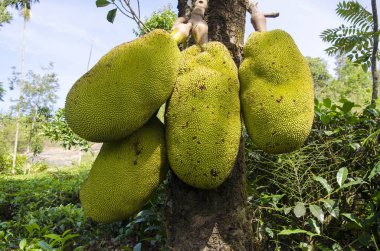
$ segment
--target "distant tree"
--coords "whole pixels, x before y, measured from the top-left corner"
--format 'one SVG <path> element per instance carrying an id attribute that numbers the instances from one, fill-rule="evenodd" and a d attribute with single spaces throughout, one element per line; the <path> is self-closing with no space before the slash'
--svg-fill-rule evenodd
<path id="1" fill-rule="evenodd" d="M 65 109 L 61 108 L 56 111 L 55 115 L 48 120 L 43 126 L 43 134 L 47 137 L 53 142 L 56 142 L 66 149 L 71 149 L 72 147 L 77 148 L 81 151 L 87 152 L 90 148 L 90 143 L 86 140 L 80 137 L 73 132 L 68 125 L 65 119 L 64 110 Z M 81 153 L 79 153 L 79 158 L 78 165 L 81 161 Z"/>
<path id="2" fill-rule="evenodd" d="M 0 101 L 4 101 L 3 98 L 4 95 L 6 91 L 5 90 L 3 87 L 3 83 L 1 81 L 0 83 Z"/>
<path id="3" fill-rule="evenodd" d="M 342 99 L 347 99 L 361 106 L 368 104 L 371 98 L 371 75 L 369 72 L 365 72 L 360 65 L 355 64 L 343 56 L 336 57 L 335 77 L 331 77 L 331 78 L 325 85 L 321 86 L 316 85 L 315 91 L 316 98 L 320 99 L 329 98 L 334 101 L 338 102 Z M 315 71 L 315 67 L 311 66 L 311 72 Z"/>
<path id="4" fill-rule="evenodd" d="M 331 43 L 330 47 L 326 49 L 327 53 L 330 55 L 340 54 L 347 55 L 348 59 L 355 63 L 360 64 L 366 72 L 368 68 L 371 68 L 372 80 L 372 95 L 371 102 L 375 102 L 378 97 L 378 85 L 377 60 L 379 59 L 378 50 L 379 37 L 377 7 L 376 0 L 371 0 L 372 13 L 369 11 L 358 2 L 356 1 L 347 1 L 339 2 L 335 13 L 349 23 L 348 27 L 344 24 L 337 28 L 329 29 L 322 32 L 321 36 L 324 41 Z"/>
<path id="5" fill-rule="evenodd" d="M 144 22 L 144 26 L 141 27 L 139 26 L 137 31 L 133 30 L 134 34 L 137 36 L 141 36 L 153 29 L 163 29 L 169 31 L 170 31 L 173 26 L 174 23 L 177 18 L 177 14 L 172 10 L 171 10 L 170 6 L 168 6 L 158 11 L 154 11 L 150 17 L 145 19 Z"/>
<path id="6" fill-rule="evenodd" d="M 308 59 L 309 67 L 310 67 L 314 82 L 314 85 L 315 89 L 326 87 L 330 80 L 331 82 L 332 77 L 327 68 L 327 61 L 319 57 L 314 58 L 312 57 L 306 57 L 307 61 Z"/>
<path id="7" fill-rule="evenodd" d="M 1 26 L 5 23 L 10 23 L 10 22 L 13 18 L 13 17 L 12 13 L 7 9 L 10 7 L 20 11 L 23 17 L 28 19 L 30 16 L 30 12 L 32 4 L 37 3 L 39 3 L 39 0 L 0 0 L 0 26 Z"/>
<path id="8" fill-rule="evenodd" d="M 42 149 L 38 143 L 38 132 L 40 129 L 40 124 L 49 116 L 58 97 L 56 93 L 59 87 L 57 74 L 53 72 L 53 64 L 51 63 L 47 68 L 43 68 L 44 73 L 43 76 L 32 71 L 28 72 L 23 81 L 23 85 L 19 86 L 20 81 L 21 73 L 16 71 L 14 67 L 12 78 L 9 80 L 11 91 L 18 86 L 20 95 L 16 103 L 12 108 L 17 110 L 18 117 L 23 116 L 27 117 L 30 130 L 28 134 L 28 141 L 26 155 L 29 155 L 32 151 L 34 155 L 39 153 Z M 32 145 L 36 146 L 32 149 Z"/>

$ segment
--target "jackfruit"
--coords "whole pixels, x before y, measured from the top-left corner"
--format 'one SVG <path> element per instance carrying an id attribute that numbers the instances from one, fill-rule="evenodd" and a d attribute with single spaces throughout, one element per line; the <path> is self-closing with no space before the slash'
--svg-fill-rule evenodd
<path id="1" fill-rule="evenodd" d="M 239 69 L 239 77 L 241 85 L 241 100 L 243 117 L 247 131 L 255 145 L 259 148 L 269 153 L 286 153 L 300 148 L 309 135 L 313 121 L 314 109 L 313 79 L 307 62 L 289 34 L 281 30 L 272 30 L 274 31 L 255 32 L 250 35 L 244 46 L 244 59 Z"/>
<path id="2" fill-rule="evenodd" d="M 152 116 L 169 97 L 172 92 L 177 74 L 179 57 L 180 53 L 176 41 L 170 34 L 163 30 L 154 30 L 149 33 L 128 43 L 122 44 L 114 48 L 99 60 L 97 64 L 78 80 L 73 86 L 67 95 L 65 109 L 68 124 L 74 132 L 83 138 L 95 142 L 105 142 L 116 141 L 126 137 L 146 123 Z"/>
<path id="3" fill-rule="evenodd" d="M 80 188 L 80 200 L 85 213 L 95 221 L 107 223 L 125 219 L 131 216 L 142 208 L 150 196 L 157 188 L 165 176 L 167 171 L 166 153 L 163 124 L 156 118 L 152 118 L 148 123 L 126 138 L 120 141 L 114 142 L 104 143 L 91 169 L 88 177 L 83 183 Z"/>
<path id="4" fill-rule="evenodd" d="M 241 131 L 239 85 L 237 68 L 229 52 L 224 45 L 218 42 L 209 42 L 200 47 L 195 45 L 183 51 L 181 56 L 178 76 L 173 93 L 168 103 L 165 121 L 169 163 L 172 169 L 181 180 L 194 187 L 202 189 L 214 189 L 223 183 L 229 175 L 234 165 L 239 146 Z"/>

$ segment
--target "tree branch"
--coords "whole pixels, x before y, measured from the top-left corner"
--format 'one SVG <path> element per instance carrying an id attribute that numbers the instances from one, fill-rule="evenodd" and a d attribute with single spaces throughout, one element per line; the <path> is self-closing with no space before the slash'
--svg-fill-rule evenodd
<path id="1" fill-rule="evenodd" d="M 265 31 L 267 30 L 266 23 L 266 18 L 275 18 L 279 16 L 279 12 L 265 13 L 262 12 L 258 10 L 258 2 L 254 0 L 250 0 L 248 6 L 247 10 L 251 15 L 251 22 L 255 30 L 256 31 L 260 32 L 261 31 Z"/>

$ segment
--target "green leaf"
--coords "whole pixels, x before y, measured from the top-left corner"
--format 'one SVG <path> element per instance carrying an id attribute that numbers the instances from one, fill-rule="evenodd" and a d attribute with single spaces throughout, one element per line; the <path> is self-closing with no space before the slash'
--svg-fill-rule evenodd
<path id="1" fill-rule="evenodd" d="M 321 231 L 319 223 L 314 219 L 312 218 L 311 217 L 308 221 L 309 224 L 314 230 L 317 234 L 321 234 Z"/>
<path id="2" fill-rule="evenodd" d="M 362 180 L 364 179 L 358 178 L 357 179 L 349 182 L 342 185 L 341 188 L 345 188 L 350 187 L 354 185 L 358 185 L 368 183 Z"/>
<path id="3" fill-rule="evenodd" d="M 335 218 L 338 218 L 339 216 L 339 207 L 337 201 L 331 200 L 333 199 L 323 199 L 324 205 L 327 210 L 330 214 L 332 216 Z"/>
<path id="4" fill-rule="evenodd" d="M 22 250 L 24 250 L 27 244 L 27 240 L 26 239 L 22 239 L 19 244 L 19 248 Z"/>
<path id="5" fill-rule="evenodd" d="M 304 203 L 300 202 L 297 202 L 294 208 L 294 213 L 297 218 L 299 218 L 305 215 L 306 211 L 306 209 Z"/>
<path id="6" fill-rule="evenodd" d="M 376 163 L 374 167 L 371 171 L 371 172 L 368 178 L 370 180 L 372 180 L 372 177 L 373 179 L 376 175 L 380 174 L 380 162 L 379 162 L 377 163 Z"/>
<path id="7" fill-rule="evenodd" d="M 359 240 L 360 243 L 364 246 L 368 246 L 371 240 L 371 235 L 368 233 L 364 231 L 359 235 L 358 241 Z"/>
<path id="8" fill-rule="evenodd" d="M 330 136 L 334 134 L 334 132 L 333 131 L 325 130 L 324 133 L 326 136 Z"/>
<path id="9" fill-rule="evenodd" d="M 363 228 L 363 225 L 360 219 L 354 215 L 350 213 L 342 213 L 343 217 L 344 216 L 353 222 L 357 224 L 356 225 L 360 227 L 361 228 Z"/>
<path id="10" fill-rule="evenodd" d="M 53 249 L 49 244 L 44 241 L 38 241 L 38 245 L 45 250 L 49 251 L 53 251 Z"/>
<path id="11" fill-rule="evenodd" d="M 265 231 L 271 238 L 274 238 L 274 232 L 272 231 L 273 230 L 268 227 L 267 228 L 266 226 Z"/>
<path id="12" fill-rule="evenodd" d="M 338 108 L 342 110 L 342 112 L 346 113 L 350 112 L 355 105 L 354 103 L 346 100 L 343 104 L 343 106 Z"/>
<path id="13" fill-rule="evenodd" d="M 99 7 L 104 7 L 109 5 L 111 3 L 109 1 L 105 0 L 96 0 L 96 6 Z"/>
<path id="14" fill-rule="evenodd" d="M 315 179 L 313 180 L 315 180 L 321 183 L 324 188 L 325 188 L 329 195 L 333 190 L 329 184 L 328 184 L 327 180 L 322 177 L 318 176 L 317 176 L 313 178 Z"/>
<path id="15" fill-rule="evenodd" d="M 285 229 L 278 233 L 278 235 L 284 235 L 301 234 L 306 234 L 310 236 L 315 236 L 317 235 L 313 233 L 305 230 L 299 229 Z"/>
<path id="16" fill-rule="evenodd" d="M 328 108 L 331 108 L 332 102 L 330 98 L 326 98 L 324 99 L 323 100 L 323 105 Z"/>
<path id="17" fill-rule="evenodd" d="M 138 243 L 133 247 L 133 251 L 141 251 L 142 247 L 142 245 L 140 242 Z"/>
<path id="18" fill-rule="evenodd" d="M 320 118 L 322 123 L 324 124 L 322 125 L 327 125 L 330 121 L 330 117 L 329 116 L 325 114 L 321 114 Z"/>
<path id="19" fill-rule="evenodd" d="M 289 214 L 292 209 L 292 207 L 285 207 L 283 208 L 284 212 L 285 215 Z"/>
<path id="20" fill-rule="evenodd" d="M 324 221 L 324 214 L 323 210 L 319 207 L 320 206 L 314 205 L 313 204 L 309 206 L 310 211 L 314 217 L 316 217 L 322 224 Z"/>
<path id="21" fill-rule="evenodd" d="M 61 239 L 61 237 L 59 235 L 55 234 L 46 234 L 48 235 L 44 235 L 44 237 L 52 239 L 57 241 Z"/>
<path id="22" fill-rule="evenodd" d="M 107 20 L 111 23 L 113 23 L 116 16 L 117 11 L 116 7 L 115 9 L 110 10 L 107 15 Z"/>
<path id="23" fill-rule="evenodd" d="M 336 177 L 337 179 L 338 184 L 341 188 L 342 186 L 346 180 L 347 178 L 348 173 L 348 169 L 345 167 L 341 168 L 340 168 L 338 172 Z"/>

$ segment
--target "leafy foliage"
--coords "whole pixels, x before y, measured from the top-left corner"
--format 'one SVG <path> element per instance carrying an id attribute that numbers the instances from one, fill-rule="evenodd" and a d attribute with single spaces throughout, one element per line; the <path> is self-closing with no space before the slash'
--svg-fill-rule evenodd
<path id="1" fill-rule="evenodd" d="M 379 209 L 380 173 L 379 136 L 380 110 L 373 105 L 365 107 L 362 113 L 353 112 L 354 103 L 343 99 L 338 103 L 333 103 L 330 99 L 326 99 L 321 102 L 317 100 L 315 107 L 316 113 L 315 122 L 310 139 L 304 147 L 290 154 L 276 155 L 269 155 L 255 149 L 248 139 L 247 153 L 250 170 L 251 203 L 257 223 L 255 224 L 257 245 L 273 250 L 285 249 L 289 248 L 305 250 L 362 250 L 375 249 L 378 245 L 380 230 L 379 222 L 380 218 Z"/>
<path id="2" fill-rule="evenodd" d="M 69 127 L 65 119 L 64 114 L 64 108 L 58 109 L 53 117 L 49 119 L 47 123 L 43 127 L 43 134 L 49 138 L 52 142 L 57 142 L 62 145 L 66 149 L 71 149 L 71 147 L 78 147 L 82 151 L 87 151 L 91 148 L 89 142 L 81 138 L 72 131 Z"/>
<path id="3" fill-rule="evenodd" d="M 0 84 L 0 101 L 3 101 L 3 97 L 6 91 L 5 90 L 3 87 L 3 83 L 1 81 Z"/>
<path id="4" fill-rule="evenodd" d="M 96 223 L 87 218 L 79 204 L 78 191 L 81 184 L 88 174 L 90 166 L 81 166 L 62 170 L 44 172 L 32 175 L 14 176 L 0 176 L 0 222 L 0 250 L 7 250 L 118 250 L 155 250 L 165 246 L 163 220 L 162 216 L 165 184 L 161 186 L 159 190 L 142 211 L 128 221 L 118 222 L 111 224 L 102 224 Z"/>
<path id="5" fill-rule="evenodd" d="M 324 41 L 333 44 L 325 50 L 329 55 L 346 54 L 348 58 L 355 63 L 361 64 L 365 71 L 369 68 L 371 64 L 370 60 L 372 52 L 373 42 L 373 20 L 372 13 L 367 10 L 357 1 L 342 1 L 344 2 L 339 2 L 336 11 L 337 15 L 344 19 L 349 25 L 342 25 L 337 28 L 328 29 L 322 32 L 321 37 Z"/>
<path id="6" fill-rule="evenodd" d="M 330 82 L 332 77 L 329 72 L 327 68 L 327 63 L 324 59 L 317 57 L 319 58 L 306 57 L 307 60 L 312 74 L 315 87 L 316 88 L 322 88 L 328 85 L 329 81 Z"/>
<path id="7" fill-rule="evenodd" d="M 37 3 L 39 3 L 39 0 L 0 0 L 0 27 L 5 23 L 10 23 L 10 22 L 13 18 L 13 17 L 12 13 L 7 10 L 7 7 L 12 7 L 16 9 L 16 10 L 23 11 L 23 16 L 27 18 L 28 15 L 31 8 L 32 4 Z"/>
<path id="8" fill-rule="evenodd" d="M 175 12 L 168 7 L 166 7 L 161 10 L 157 11 L 154 11 L 150 17 L 144 20 L 144 27 L 138 27 L 138 31 L 134 30 L 133 31 L 136 36 L 141 36 L 147 33 L 151 30 L 156 29 L 163 29 L 169 31 L 172 29 L 175 20 L 176 20 L 177 16 Z"/>

